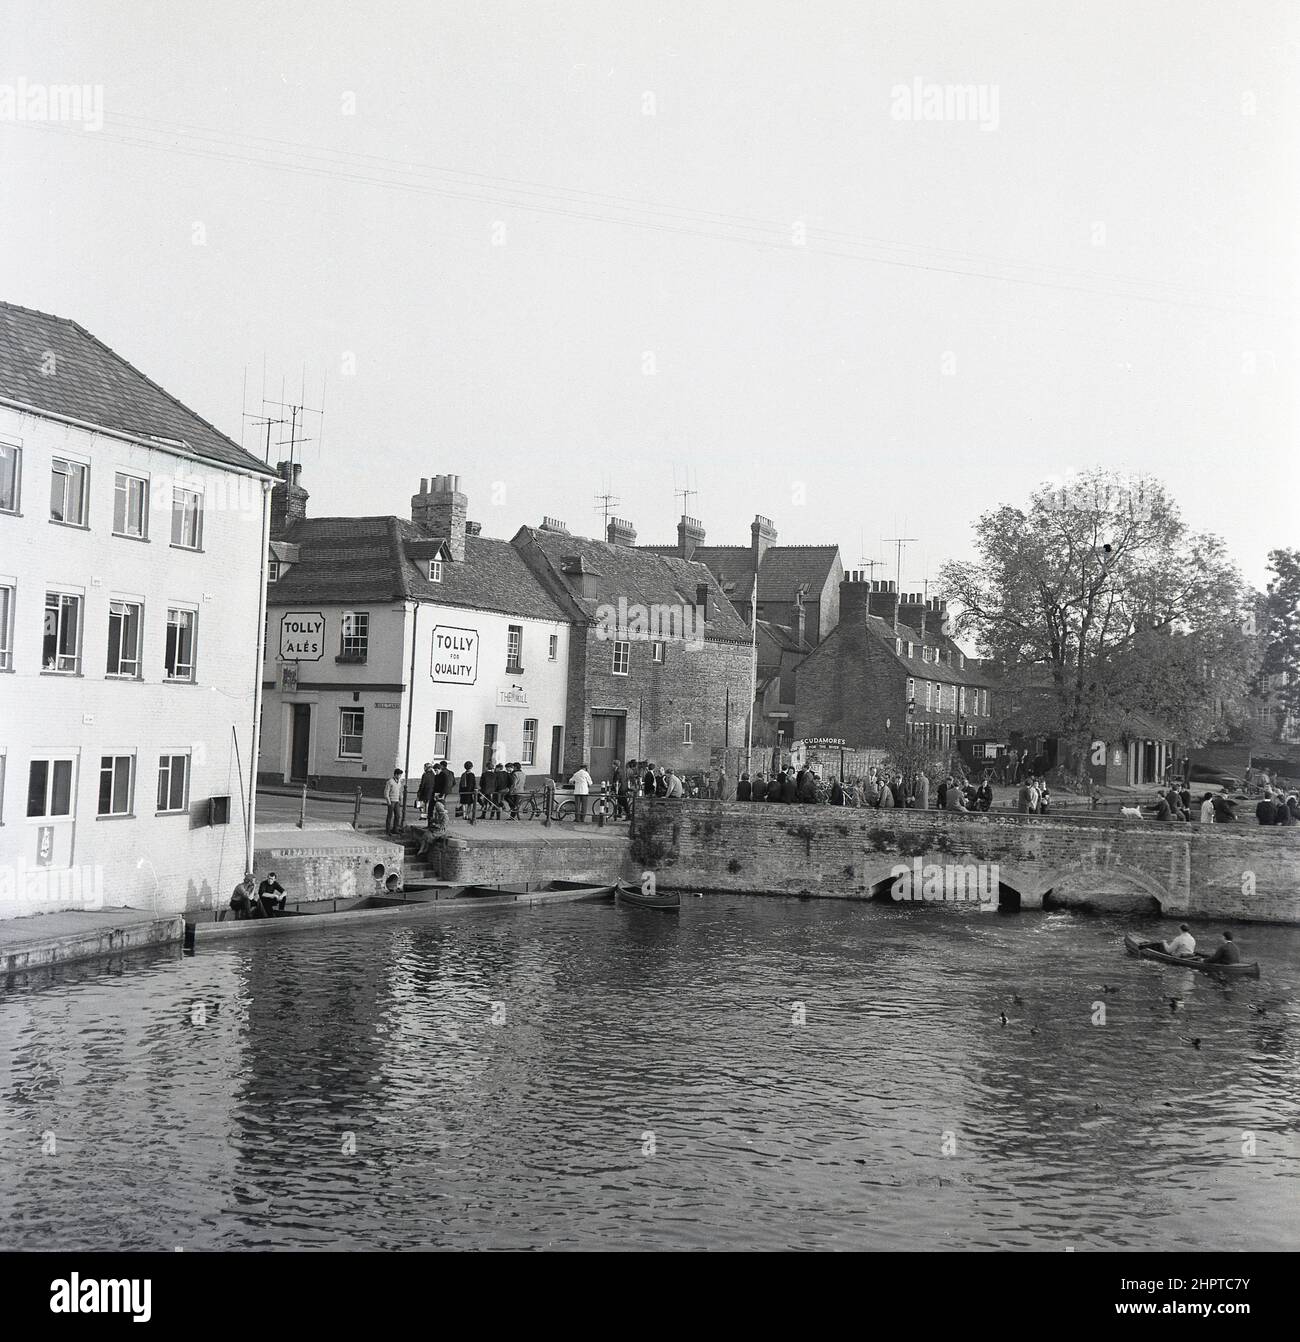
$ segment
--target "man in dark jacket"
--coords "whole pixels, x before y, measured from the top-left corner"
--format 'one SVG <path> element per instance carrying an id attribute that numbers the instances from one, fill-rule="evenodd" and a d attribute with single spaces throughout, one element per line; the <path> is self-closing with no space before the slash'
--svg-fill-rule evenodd
<path id="1" fill-rule="evenodd" d="M 993 791 L 987 774 L 982 780 L 976 794 L 976 803 L 980 812 L 989 812 L 993 798 Z"/>
<path id="2" fill-rule="evenodd" d="M 805 804 L 815 804 L 818 800 L 817 777 L 811 770 L 804 770 L 802 777 L 802 781 L 797 784 L 797 797 L 799 802 Z"/>
<path id="3" fill-rule="evenodd" d="M 795 804 L 798 799 L 798 789 L 793 769 L 783 771 L 779 795 L 780 801 L 787 804 Z"/>
<path id="4" fill-rule="evenodd" d="M 1237 819 L 1234 805 L 1220 794 L 1214 794 L 1211 799 L 1216 824 L 1229 823 L 1233 822 Z"/>
<path id="5" fill-rule="evenodd" d="M 1271 825 L 1275 823 L 1275 817 L 1276 809 L 1270 796 L 1266 795 L 1259 802 L 1256 807 L 1256 814 L 1257 822 L 1261 825 Z"/>
<path id="6" fill-rule="evenodd" d="M 737 786 L 736 793 L 736 800 L 739 802 L 748 802 L 752 800 L 753 794 L 753 786 L 748 773 L 742 773 L 741 778 Z"/>
<path id="7" fill-rule="evenodd" d="M 427 811 L 436 793 L 436 775 L 432 763 L 426 761 L 417 790 L 417 800 L 422 810 Z"/>
<path id="8" fill-rule="evenodd" d="M 830 791 L 830 804 L 836 806 L 843 806 L 846 804 L 844 791 L 839 778 L 835 777 L 832 783 Z"/>
<path id="9" fill-rule="evenodd" d="M 464 770 L 459 779 L 459 790 L 460 804 L 457 812 L 468 819 L 472 809 L 477 788 L 477 779 L 473 769 L 472 761 L 465 761 Z"/>
<path id="10" fill-rule="evenodd" d="M 649 797 L 656 796 L 655 777 L 652 763 L 647 762 L 644 771 L 642 779 L 642 792 L 644 796 Z"/>
<path id="11" fill-rule="evenodd" d="M 435 794 L 445 799 L 454 790 L 455 782 L 455 775 L 445 760 L 438 764 L 438 771 L 435 775 Z"/>
<path id="12" fill-rule="evenodd" d="M 939 783 L 936 793 L 936 805 L 937 809 L 942 810 L 946 809 L 947 791 L 953 786 L 953 778 L 949 774 L 943 781 Z"/>

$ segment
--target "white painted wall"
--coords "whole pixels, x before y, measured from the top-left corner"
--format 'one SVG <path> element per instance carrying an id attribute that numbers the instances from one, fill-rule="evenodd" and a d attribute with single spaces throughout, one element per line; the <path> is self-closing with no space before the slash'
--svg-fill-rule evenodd
<path id="1" fill-rule="evenodd" d="M 261 481 L 151 447 L 0 406 L 0 438 L 22 446 L 22 490 L 19 515 L 0 513 L 0 583 L 16 587 L 13 670 L 0 673 L 0 741 L 4 770 L 0 801 L 0 917 L 103 904 L 172 912 L 224 904 L 244 870 L 244 798 L 250 781 L 264 493 Z M 45 592 L 56 587 L 84 596 L 80 675 L 50 675 L 41 668 Z M 26 817 L 30 761 L 56 751 L 74 757 L 74 808 L 68 820 L 37 820 Z M 144 603 L 141 678 L 119 681 L 106 676 L 109 603 L 116 596 Z M 50 522 L 51 461 L 56 454 L 83 460 L 90 465 L 88 526 L 84 530 Z M 196 683 L 167 683 L 164 674 L 166 610 L 175 603 L 197 611 Z M 115 474 L 119 469 L 148 478 L 150 503 L 147 541 L 113 536 Z M 102 754 L 131 754 L 136 759 L 133 804 L 127 818 L 96 818 Z M 171 546 L 171 502 L 174 483 L 201 490 L 205 497 L 202 550 L 193 552 Z M 163 753 L 188 754 L 191 761 L 186 814 L 156 815 L 158 760 Z M 231 796 L 230 824 L 208 827 L 206 800 L 217 794 Z M 40 829 L 54 825 L 54 868 L 36 868 Z M 38 874 L 47 870 L 65 873 L 57 881 Z"/>

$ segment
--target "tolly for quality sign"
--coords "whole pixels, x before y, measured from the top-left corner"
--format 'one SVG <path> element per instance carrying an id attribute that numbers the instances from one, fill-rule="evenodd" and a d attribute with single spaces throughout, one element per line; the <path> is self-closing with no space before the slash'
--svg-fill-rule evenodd
<path id="1" fill-rule="evenodd" d="M 286 661 L 316 661 L 322 658 L 324 652 L 325 630 L 325 617 L 320 612 L 288 612 L 282 616 L 280 632 L 280 658 Z"/>
<path id="2" fill-rule="evenodd" d="M 431 677 L 434 682 L 472 685 L 476 683 L 479 642 L 478 632 L 471 629 L 439 625 L 434 627 L 432 634 L 432 652 Z"/>

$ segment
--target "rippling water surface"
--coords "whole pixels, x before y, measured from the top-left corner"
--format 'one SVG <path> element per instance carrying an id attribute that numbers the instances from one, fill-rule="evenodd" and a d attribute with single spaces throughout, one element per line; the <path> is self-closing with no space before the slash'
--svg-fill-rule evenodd
<path id="1" fill-rule="evenodd" d="M 0 1248 L 348 1247 L 1267 1248 L 1300 1248 L 1296 1151 L 1300 1101 L 1300 930 L 1239 928 L 1247 957 L 1264 961 L 1263 979 L 1231 985 L 1123 956 L 1123 921 L 1066 914 L 983 915 L 974 910 L 712 897 L 687 901 L 680 916 L 590 904 L 306 932 L 74 973 L 0 994 Z"/>

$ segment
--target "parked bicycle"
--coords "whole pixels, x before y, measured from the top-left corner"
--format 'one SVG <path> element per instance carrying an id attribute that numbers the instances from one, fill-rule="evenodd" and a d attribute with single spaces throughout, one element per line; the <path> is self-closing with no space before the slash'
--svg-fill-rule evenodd
<path id="1" fill-rule="evenodd" d="M 559 822 L 577 819 L 577 799 L 571 794 L 561 799 L 560 794 L 553 790 L 528 791 L 523 794 L 519 810 L 520 817 L 529 820 L 545 815 L 546 797 L 551 796 L 551 820 Z M 616 811 L 615 798 L 607 792 L 588 794 L 588 814 L 593 820 L 602 815 L 608 821 L 614 818 Z"/>

